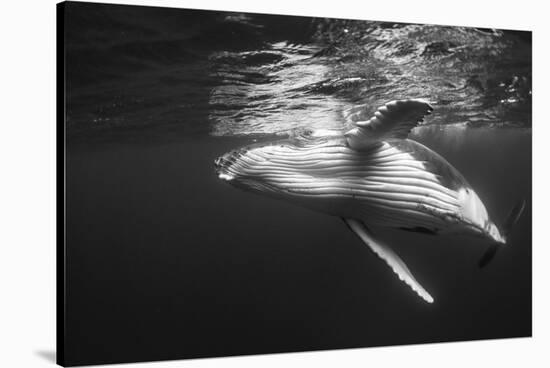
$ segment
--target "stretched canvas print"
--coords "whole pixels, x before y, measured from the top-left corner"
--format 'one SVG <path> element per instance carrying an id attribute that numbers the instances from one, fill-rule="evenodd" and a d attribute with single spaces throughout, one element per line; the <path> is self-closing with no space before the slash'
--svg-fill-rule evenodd
<path id="1" fill-rule="evenodd" d="M 532 336 L 531 248 L 531 81 L 531 32 L 522 31 L 150 7 L 67 2 L 58 4 L 58 114 L 59 124 L 58 363 L 65 366 L 456 341 Z"/>

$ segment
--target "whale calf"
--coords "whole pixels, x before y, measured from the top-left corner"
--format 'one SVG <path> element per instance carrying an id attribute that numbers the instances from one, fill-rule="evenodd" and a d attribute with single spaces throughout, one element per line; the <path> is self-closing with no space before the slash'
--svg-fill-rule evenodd
<path id="1" fill-rule="evenodd" d="M 423 122 L 425 116 L 434 110 L 429 103 L 418 98 L 390 102 L 378 109 L 369 120 L 355 122 L 355 127 L 343 134 L 337 131 L 308 132 L 286 139 L 239 148 L 223 155 L 214 161 L 218 178 L 238 188 L 294 203 L 313 210 L 342 218 L 349 228 L 377 255 L 386 262 L 399 278 L 429 304 L 435 300 L 415 278 L 402 259 L 386 244 L 377 239 L 370 229 L 371 225 L 432 234 L 467 234 L 487 239 L 491 245 L 480 263 L 484 266 L 492 259 L 499 245 L 505 244 L 509 230 L 519 218 L 524 207 L 524 201 L 516 205 L 501 229 L 491 220 L 482 201 L 463 176 L 449 163 L 434 151 L 408 137 L 411 130 Z"/>

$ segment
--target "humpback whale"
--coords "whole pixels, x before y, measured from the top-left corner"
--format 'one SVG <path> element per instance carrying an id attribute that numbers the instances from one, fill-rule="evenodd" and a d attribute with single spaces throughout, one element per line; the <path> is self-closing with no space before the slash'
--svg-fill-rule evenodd
<path id="1" fill-rule="evenodd" d="M 499 246 L 506 243 L 509 230 L 520 216 L 524 206 L 524 201 L 514 207 L 504 227 L 500 228 L 491 220 L 482 201 L 463 176 L 439 154 L 408 137 L 411 130 L 423 122 L 425 116 L 434 111 L 429 103 L 420 99 L 408 99 L 390 102 L 379 108 L 369 120 L 355 122 L 355 127 L 343 134 L 339 131 L 306 132 L 286 139 L 239 148 L 223 155 L 215 160 L 216 173 L 220 179 L 238 188 L 294 203 L 313 210 L 342 218 L 349 228 L 378 256 L 387 263 L 396 275 L 426 302 L 433 303 L 434 299 L 416 279 L 405 263 L 392 248 L 375 237 L 371 230 L 372 225 L 433 234 L 466 234 L 487 239 L 490 246 L 479 265 L 485 265 L 491 260 Z"/>

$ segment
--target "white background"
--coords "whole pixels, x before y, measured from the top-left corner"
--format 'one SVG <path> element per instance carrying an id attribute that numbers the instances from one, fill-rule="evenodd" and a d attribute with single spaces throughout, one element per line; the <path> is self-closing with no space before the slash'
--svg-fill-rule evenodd
<path id="1" fill-rule="evenodd" d="M 0 367 L 33 367 L 52 366 L 55 352 L 55 69 L 55 0 L 20 1 L 2 1 L 0 28 L 0 92 Z M 549 285 L 549 237 L 546 233 L 550 228 L 547 224 L 549 200 L 545 189 L 550 188 L 548 180 L 549 154 L 548 84 L 549 52 L 548 11 L 541 1 L 483 1 L 479 0 L 429 1 L 425 0 L 357 1 L 345 0 L 329 1 L 267 0 L 195 1 L 182 0 L 144 1 L 128 0 L 119 3 L 304 15 L 362 19 L 462 25 L 533 30 L 534 164 L 534 337 L 520 339 L 315 352 L 123 365 L 141 367 L 297 367 L 312 365 L 324 367 L 341 366 L 359 367 L 372 366 L 449 367 L 488 366 L 493 367 L 550 366 Z"/>

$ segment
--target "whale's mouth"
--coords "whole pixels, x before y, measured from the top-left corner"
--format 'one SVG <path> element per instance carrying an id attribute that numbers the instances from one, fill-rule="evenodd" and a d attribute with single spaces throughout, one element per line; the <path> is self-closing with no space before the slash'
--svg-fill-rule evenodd
<path id="1" fill-rule="evenodd" d="M 231 181 L 235 178 L 235 174 L 234 165 L 237 160 L 237 156 L 238 152 L 234 151 L 231 151 L 215 159 L 214 162 L 215 171 L 219 179 L 225 181 Z"/>
<path id="2" fill-rule="evenodd" d="M 233 177 L 227 173 L 226 165 L 223 156 L 220 156 L 214 160 L 214 165 L 216 174 L 218 178 L 225 181 L 229 181 L 233 179 Z"/>

